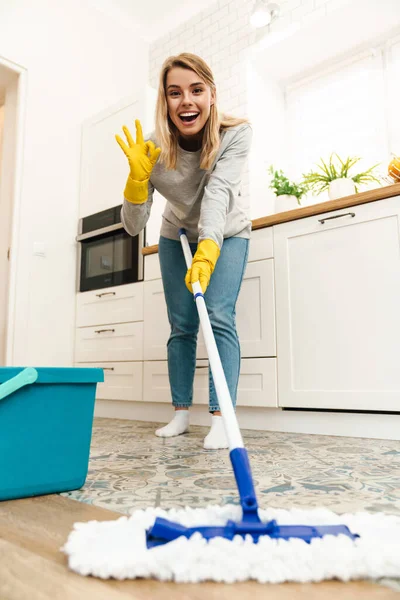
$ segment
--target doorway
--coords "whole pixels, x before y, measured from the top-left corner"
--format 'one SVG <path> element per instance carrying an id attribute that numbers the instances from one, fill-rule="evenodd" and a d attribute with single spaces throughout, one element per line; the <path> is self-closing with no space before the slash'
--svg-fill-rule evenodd
<path id="1" fill-rule="evenodd" d="M 13 364 L 14 313 L 15 297 L 15 277 L 18 254 L 19 207 L 22 155 L 22 131 L 25 94 L 25 70 L 0 56 L 0 366 Z"/>

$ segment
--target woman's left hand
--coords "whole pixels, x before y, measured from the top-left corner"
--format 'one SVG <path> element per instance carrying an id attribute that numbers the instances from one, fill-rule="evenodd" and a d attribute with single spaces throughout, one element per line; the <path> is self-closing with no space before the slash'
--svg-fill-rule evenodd
<path id="1" fill-rule="evenodd" d="M 210 239 L 204 239 L 198 245 L 197 250 L 193 258 L 191 267 L 187 272 L 185 279 L 186 286 L 191 293 L 193 293 L 192 284 L 199 281 L 204 295 L 209 284 L 211 276 L 215 268 L 215 266 L 220 254 L 220 250 L 216 242 Z"/>

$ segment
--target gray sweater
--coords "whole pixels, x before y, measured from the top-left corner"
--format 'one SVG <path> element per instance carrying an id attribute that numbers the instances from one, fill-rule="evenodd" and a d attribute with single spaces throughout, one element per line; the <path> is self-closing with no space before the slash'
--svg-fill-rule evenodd
<path id="1" fill-rule="evenodd" d="M 221 133 L 221 144 L 212 167 L 207 171 L 200 168 L 200 158 L 201 150 L 194 152 L 185 151 L 178 146 L 178 153 L 176 169 L 168 171 L 163 164 L 157 163 L 152 171 L 148 188 L 148 199 L 144 204 L 138 205 L 133 204 L 124 199 L 121 215 L 123 226 L 130 235 L 135 236 L 145 227 L 150 215 L 154 188 L 167 200 L 162 220 L 161 235 L 166 238 L 179 240 L 178 229 L 185 227 L 190 242 L 197 242 L 206 239 L 212 239 L 222 248 L 223 239 L 234 236 L 250 238 L 251 224 L 248 205 L 244 203 L 240 192 L 241 174 L 249 152 L 252 136 L 252 130 L 249 124 L 245 123 L 226 130 Z M 157 144 L 156 138 L 152 134 L 150 138 Z"/>

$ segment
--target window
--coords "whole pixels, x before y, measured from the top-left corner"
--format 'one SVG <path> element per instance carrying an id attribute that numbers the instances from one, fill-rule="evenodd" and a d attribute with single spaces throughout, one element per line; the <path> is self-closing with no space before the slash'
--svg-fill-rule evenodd
<path id="1" fill-rule="evenodd" d="M 355 55 L 330 67 L 315 73 L 309 78 L 300 80 L 287 88 L 285 97 L 286 111 L 288 170 L 294 178 L 300 179 L 302 174 L 312 169 L 321 158 L 328 160 L 331 153 L 336 152 L 343 158 L 360 155 L 361 159 L 355 168 L 361 170 L 383 161 L 381 171 L 386 172 L 385 160 L 388 158 L 391 145 L 400 143 L 400 123 L 398 108 L 400 104 L 400 40 L 398 43 Z M 321 195 L 320 200 L 326 199 Z"/>
<path id="2" fill-rule="evenodd" d="M 388 101 L 388 121 L 389 147 L 390 151 L 395 153 L 400 156 L 400 38 L 388 44 L 387 59 L 387 79 Z"/>

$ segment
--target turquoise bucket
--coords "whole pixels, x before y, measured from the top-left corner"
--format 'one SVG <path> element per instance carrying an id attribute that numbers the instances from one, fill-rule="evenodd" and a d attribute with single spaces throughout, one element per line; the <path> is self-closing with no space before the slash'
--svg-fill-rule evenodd
<path id="1" fill-rule="evenodd" d="M 87 476 L 97 382 L 104 381 L 103 369 L 93 368 L 46 368 L 0 367 L 0 500 L 6 500 L 68 491 L 78 489 L 84 485 Z"/>

